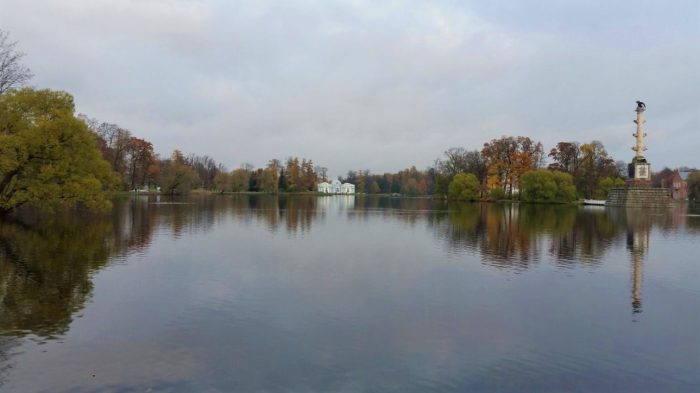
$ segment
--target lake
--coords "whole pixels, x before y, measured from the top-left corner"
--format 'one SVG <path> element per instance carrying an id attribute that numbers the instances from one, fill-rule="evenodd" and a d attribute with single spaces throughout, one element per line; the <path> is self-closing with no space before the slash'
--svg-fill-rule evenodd
<path id="1" fill-rule="evenodd" d="M 91 216 L 77 213 L 0 223 L 0 392 L 320 392 L 687 392 L 700 388 L 700 209 L 684 204 L 665 210 L 511 204 L 447 204 L 426 199 L 349 196 L 197 196 L 179 199 L 149 196 L 118 200 L 110 216 Z"/>

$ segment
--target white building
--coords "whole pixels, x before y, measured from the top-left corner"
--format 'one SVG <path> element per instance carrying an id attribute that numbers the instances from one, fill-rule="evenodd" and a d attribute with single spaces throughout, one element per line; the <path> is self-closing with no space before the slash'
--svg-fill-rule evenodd
<path id="1" fill-rule="evenodd" d="M 331 182 L 331 193 L 335 194 L 339 194 L 341 190 L 341 183 L 340 181 L 336 179 Z"/>
<path id="2" fill-rule="evenodd" d="M 343 194 L 354 194 L 355 192 L 355 185 L 350 183 L 343 183 L 340 187 L 340 193 Z"/>
<path id="3" fill-rule="evenodd" d="M 322 182 L 317 185 L 317 191 L 321 193 L 325 193 L 327 194 L 331 193 L 331 184 L 330 184 L 326 182 Z"/>
<path id="4" fill-rule="evenodd" d="M 321 193 L 330 194 L 355 194 L 355 185 L 348 183 L 342 183 L 338 180 L 334 180 L 330 183 L 324 182 L 317 184 L 317 191 Z"/>

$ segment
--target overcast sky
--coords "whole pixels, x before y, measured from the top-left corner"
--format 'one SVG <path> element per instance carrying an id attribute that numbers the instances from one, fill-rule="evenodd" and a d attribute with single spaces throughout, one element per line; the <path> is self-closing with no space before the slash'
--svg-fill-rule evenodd
<path id="1" fill-rule="evenodd" d="M 601 140 L 615 159 L 631 160 L 636 99 L 647 102 L 648 159 L 655 170 L 683 165 L 700 166 L 700 3 L 696 1 L 401 1 L 264 1 L 90 0 L 50 1 L 0 0 L 0 29 L 9 31 L 34 73 L 33 86 L 65 90 L 74 95 L 78 112 L 117 124 L 150 141 L 163 156 L 178 148 L 188 153 L 207 154 L 232 169 L 245 162 L 263 166 L 270 158 L 309 157 L 336 176 L 350 169 L 369 169 L 374 172 L 395 171 L 409 166 L 426 167 L 447 148 L 457 146 L 479 150 L 485 141 L 505 135 L 526 135 L 542 142 L 547 150 L 557 142 Z"/>

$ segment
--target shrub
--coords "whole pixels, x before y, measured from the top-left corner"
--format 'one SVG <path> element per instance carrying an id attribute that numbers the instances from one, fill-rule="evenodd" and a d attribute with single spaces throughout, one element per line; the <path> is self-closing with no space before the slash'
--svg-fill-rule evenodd
<path id="1" fill-rule="evenodd" d="M 494 187 L 496 188 L 492 188 L 489 192 L 490 199 L 494 201 L 498 201 L 502 200 L 506 198 L 506 192 L 500 187 Z"/>
<path id="2" fill-rule="evenodd" d="M 474 201 L 479 199 L 480 184 L 476 176 L 470 173 L 461 173 L 456 175 L 450 183 L 448 189 L 448 195 L 450 200 L 463 200 Z"/>
<path id="3" fill-rule="evenodd" d="M 558 171 L 552 171 L 543 169 L 524 173 L 520 180 L 520 194 L 523 201 L 530 202 L 553 202 L 564 203 L 576 200 L 576 190 L 573 184 L 573 180 L 570 174 Z"/>
<path id="4" fill-rule="evenodd" d="M 594 195 L 598 199 L 606 199 L 609 192 L 611 188 L 624 187 L 626 184 L 624 180 L 617 178 L 605 177 L 599 181 L 598 186 Z"/>

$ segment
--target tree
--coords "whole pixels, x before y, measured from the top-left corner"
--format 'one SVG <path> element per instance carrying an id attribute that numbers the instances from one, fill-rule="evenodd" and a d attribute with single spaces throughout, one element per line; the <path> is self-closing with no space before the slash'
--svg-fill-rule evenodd
<path id="1" fill-rule="evenodd" d="M 126 150 L 127 177 L 126 181 L 130 185 L 130 189 L 136 189 L 138 186 L 146 184 L 149 169 L 153 162 L 155 156 L 152 144 L 146 140 L 132 137 L 127 141 Z"/>
<path id="2" fill-rule="evenodd" d="M 233 187 L 233 178 L 232 174 L 224 171 L 220 171 L 222 172 L 217 173 L 214 179 L 214 186 L 216 190 L 222 193 L 224 192 L 228 192 L 232 191 Z"/>
<path id="3" fill-rule="evenodd" d="M 445 176 L 437 172 L 434 182 L 435 185 L 434 190 L 434 195 L 441 197 L 446 197 L 448 193 L 449 179 Z"/>
<path id="4" fill-rule="evenodd" d="M 192 167 L 187 161 L 181 151 L 175 150 L 172 154 L 170 159 L 161 162 L 161 187 L 163 192 L 171 195 L 188 193 L 200 180 L 197 174 Z"/>
<path id="5" fill-rule="evenodd" d="M 660 172 L 655 173 L 651 176 L 652 187 L 661 188 L 672 188 L 672 185 L 675 172 L 668 167 L 664 167 Z"/>
<path id="6" fill-rule="evenodd" d="M 250 171 L 249 177 L 248 190 L 252 192 L 257 192 L 261 190 L 261 182 L 263 175 L 263 169 L 258 169 L 251 172 Z"/>
<path id="7" fill-rule="evenodd" d="M 77 116 L 86 123 L 88 128 L 97 138 L 97 145 L 104 159 L 109 162 L 114 171 L 118 173 L 125 186 L 130 186 L 129 165 L 127 162 L 127 156 L 129 147 L 132 137 L 130 132 L 116 124 L 104 122 L 100 122 L 96 119 L 88 117 L 84 115 Z"/>
<path id="8" fill-rule="evenodd" d="M 419 195 L 420 191 L 419 190 L 419 185 L 415 178 L 408 178 L 402 185 L 401 190 L 401 194 L 407 195 L 410 196 L 415 196 Z"/>
<path id="9" fill-rule="evenodd" d="M 301 168 L 301 186 L 304 191 L 312 191 L 316 189 L 317 179 L 317 175 L 314 169 L 314 165 L 311 159 L 307 160 L 303 158 Z"/>
<path id="10" fill-rule="evenodd" d="M 298 158 L 294 157 L 295 158 L 289 157 L 286 162 L 286 166 L 287 184 L 288 182 L 287 191 L 297 191 L 301 187 L 300 183 L 301 179 L 301 169 Z"/>
<path id="11" fill-rule="evenodd" d="M 219 172 L 226 172 L 226 169 L 222 165 L 218 165 L 214 159 L 206 155 L 200 156 L 194 154 L 190 154 L 186 161 L 196 173 L 200 181 L 199 186 L 205 189 L 212 189 L 215 185 L 214 180 Z"/>
<path id="12" fill-rule="evenodd" d="M 466 171 L 475 175 L 481 186 L 482 190 L 485 186 L 488 175 L 488 160 L 478 150 L 474 150 L 467 153 L 465 157 L 466 161 Z"/>
<path id="13" fill-rule="evenodd" d="M 596 199 L 602 200 L 607 199 L 608 194 L 611 188 L 625 187 L 626 184 L 624 180 L 618 177 L 605 177 L 599 181 L 597 190 L 594 195 Z"/>
<path id="14" fill-rule="evenodd" d="M 508 137 L 504 136 L 499 139 L 494 139 L 490 142 L 484 144 L 481 154 L 488 162 L 488 178 L 486 185 L 488 189 L 499 187 L 510 196 L 512 194 L 513 188 L 518 187 L 520 178 L 524 173 L 533 169 L 537 169 L 541 166 L 543 158 L 543 148 L 541 143 L 535 142 L 529 138 L 520 136 L 516 137 Z"/>
<path id="15" fill-rule="evenodd" d="M 697 202 L 700 198 L 700 171 L 695 171 L 688 174 L 687 185 L 687 190 L 689 199 Z"/>
<path id="16" fill-rule="evenodd" d="M 56 207 L 84 206 L 91 209 L 102 210 L 112 208 L 108 193 L 113 189 L 118 179 L 96 147 L 96 141 L 83 122 L 74 116 L 73 97 L 65 92 L 27 89 L 11 90 L 0 95 L 0 212 L 6 213 L 22 205 L 35 205 L 49 210 Z"/>
<path id="17" fill-rule="evenodd" d="M 450 180 L 459 173 L 467 171 L 468 160 L 467 156 L 468 152 L 462 147 L 452 147 L 444 152 L 445 159 L 436 159 L 436 166 L 439 168 L 440 172 Z"/>
<path id="18" fill-rule="evenodd" d="M 315 165 L 314 169 L 318 176 L 322 182 L 326 182 L 327 180 L 327 173 L 328 169 L 326 167 L 316 166 Z"/>
<path id="19" fill-rule="evenodd" d="M 276 171 L 273 167 L 267 167 L 262 171 L 262 175 L 260 179 L 260 191 L 271 193 L 278 193 L 278 179 Z"/>
<path id="20" fill-rule="evenodd" d="M 450 200 L 460 200 L 475 201 L 480 198 L 480 191 L 481 189 L 480 184 L 476 176 L 470 173 L 461 173 L 456 175 L 450 183 L 448 189 L 448 195 Z"/>
<path id="21" fill-rule="evenodd" d="M 279 191 L 281 191 L 286 192 L 288 187 L 287 176 L 286 178 L 285 169 L 281 167 L 278 182 L 278 187 Z"/>
<path id="22" fill-rule="evenodd" d="M 594 195 L 600 181 L 603 177 L 618 177 L 618 171 L 614 160 L 609 156 L 602 143 L 598 141 L 594 141 L 580 146 L 581 156 L 580 172 L 575 179 L 577 189 L 583 193 L 585 197 L 590 198 Z"/>
<path id="23" fill-rule="evenodd" d="M 109 161 L 115 171 L 124 177 L 126 165 L 125 162 L 125 155 L 128 143 L 131 138 L 131 133 L 127 130 L 111 123 L 100 123 L 96 131 L 97 135 L 101 137 L 105 141 L 106 149 L 104 158 Z"/>
<path id="24" fill-rule="evenodd" d="M 232 176 L 232 188 L 234 192 L 243 192 L 248 191 L 249 187 L 249 182 L 250 172 L 242 168 L 234 170 L 231 174 Z"/>
<path id="25" fill-rule="evenodd" d="M 580 144 L 577 142 L 559 142 L 556 147 L 550 150 L 549 155 L 553 160 L 554 162 L 549 165 L 549 169 L 562 171 L 570 174 L 575 177 L 578 172 L 581 158 L 580 153 Z"/>
<path id="26" fill-rule="evenodd" d="M 576 200 L 576 190 L 573 184 L 573 179 L 571 175 L 564 172 L 541 169 L 527 172 L 521 176 L 520 185 L 521 199 L 527 202 L 551 202 L 564 203 Z"/>
<path id="27" fill-rule="evenodd" d="M 4 31 L 0 30 L 0 95 L 6 92 L 10 89 L 24 86 L 27 81 L 34 76 L 29 69 L 21 63 L 21 59 L 24 57 L 24 53 L 19 52 L 15 50 L 16 42 L 9 41 L 9 33 Z"/>

